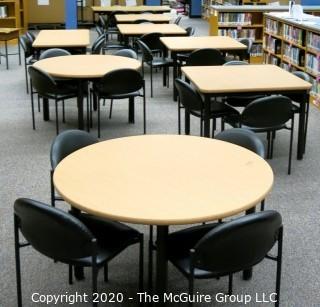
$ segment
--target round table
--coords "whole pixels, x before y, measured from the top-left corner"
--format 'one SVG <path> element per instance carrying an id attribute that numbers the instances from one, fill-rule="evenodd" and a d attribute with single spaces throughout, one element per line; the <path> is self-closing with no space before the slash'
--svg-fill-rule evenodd
<path id="1" fill-rule="evenodd" d="M 145 135 L 108 140 L 84 148 L 66 157 L 56 168 L 54 174 L 54 185 L 63 198 L 74 207 L 92 214 L 118 221 L 142 224 L 157 225 L 157 276 L 156 281 L 157 293 L 161 294 L 166 291 L 167 276 L 166 241 L 169 225 L 187 224 L 211 221 L 228 217 L 253 208 L 266 197 L 273 185 L 273 173 L 269 165 L 260 157 L 247 149 L 222 141 L 191 136 L 167 135 Z"/>
<path id="2" fill-rule="evenodd" d="M 138 70 L 141 66 L 141 62 L 135 59 L 120 56 L 108 55 L 72 55 L 68 56 L 63 56 L 44 59 L 37 62 L 32 65 L 46 72 L 50 75 L 57 78 L 77 79 L 79 81 L 78 92 L 78 117 L 79 129 L 83 129 L 83 88 L 82 83 L 85 81 L 100 78 L 110 71 L 126 68 Z M 44 104 L 44 119 L 49 120 L 49 112 L 47 100 Z M 129 108 L 134 106 L 130 103 Z M 129 115 L 133 113 L 129 111 Z"/>

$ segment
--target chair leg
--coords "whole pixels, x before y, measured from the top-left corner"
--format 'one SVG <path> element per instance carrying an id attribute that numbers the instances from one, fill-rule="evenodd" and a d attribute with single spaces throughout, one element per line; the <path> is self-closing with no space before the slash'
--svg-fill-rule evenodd
<path id="1" fill-rule="evenodd" d="M 56 121 L 56 133 L 58 136 L 59 132 L 59 128 L 58 113 L 58 102 L 56 98 L 55 100 L 55 105 Z"/>
<path id="2" fill-rule="evenodd" d="M 93 302 L 92 305 L 93 307 L 97 307 L 98 305 L 98 303 L 93 301 L 93 300 L 94 298 L 94 293 L 97 293 L 97 281 L 98 269 L 96 263 L 96 258 L 94 255 L 92 258 L 92 302 Z"/>
<path id="3" fill-rule="evenodd" d="M 274 142 L 276 135 L 276 131 L 272 131 L 271 134 L 271 140 L 270 155 L 270 159 L 273 159 L 273 152 L 274 146 Z"/>
<path id="4" fill-rule="evenodd" d="M 53 181 L 53 170 L 50 170 L 50 180 L 51 196 L 51 206 L 54 207 L 55 207 L 55 191 Z"/>
<path id="5" fill-rule="evenodd" d="M 194 290 L 194 279 L 193 274 L 190 274 L 189 281 L 189 287 L 188 292 L 189 290 L 189 297 L 192 297 Z M 190 300 L 189 305 L 189 307 L 192 307 L 193 306 L 193 302 L 194 301 Z"/>
<path id="6" fill-rule="evenodd" d="M 148 254 L 148 289 L 150 293 L 152 293 L 153 287 L 153 227 L 151 224 L 149 227 L 149 235 Z"/>
<path id="7" fill-rule="evenodd" d="M 270 132 L 267 132 L 267 159 L 270 159 Z"/>
<path id="8" fill-rule="evenodd" d="M 261 205 L 260 210 L 263 211 L 264 211 L 265 207 L 265 199 L 261 201 Z"/>
<path id="9" fill-rule="evenodd" d="M 98 138 L 100 138 L 100 98 L 99 96 L 95 99 L 97 99 L 97 104 L 98 120 Z"/>
<path id="10" fill-rule="evenodd" d="M 110 104 L 109 117 L 110 120 L 112 116 L 113 100 L 114 99 L 111 99 Z"/>
<path id="11" fill-rule="evenodd" d="M 37 95 L 38 107 L 38 112 L 41 112 L 41 108 L 40 97 L 41 96 Z"/>
<path id="12" fill-rule="evenodd" d="M 139 253 L 139 292 L 143 292 L 143 287 L 144 289 L 143 282 L 144 278 L 143 277 L 144 273 L 143 266 L 143 259 L 144 243 L 144 239 L 143 235 L 140 236 Z"/>
<path id="13" fill-rule="evenodd" d="M 107 261 L 104 265 L 104 281 L 107 282 L 109 281 L 108 274 L 108 264 Z"/>
<path id="14" fill-rule="evenodd" d="M 307 132 L 308 126 L 309 110 L 309 105 L 311 104 L 307 103 L 306 108 L 305 123 L 304 139 L 304 153 L 305 151 L 306 144 Z"/>
<path id="15" fill-rule="evenodd" d="M 14 227 L 15 247 L 15 257 L 16 271 L 16 275 L 17 295 L 17 302 L 18 307 L 22 307 L 22 301 L 21 282 L 21 272 L 20 259 L 19 232 L 18 225 L 18 221 L 16 216 L 14 216 Z"/>
<path id="16" fill-rule="evenodd" d="M 146 133 L 146 100 L 145 89 L 145 85 L 143 85 L 143 129 L 145 135 Z"/>
<path id="17" fill-rule="evenodd" d="M 229 274 L 228 279 L 228 294 L 231 295 L 233 291 L 233 274 Z"/>
<path id="18" fill-rule="evenodd" d="M 73 283 L 73 275 L 72 277 L 73 273 L 73 267 L 70 263 L 69 265 L 69 273 L 68 271 L 69 277 L 69 285 L 72 285 Z"/>
<path id="19" fill-rule="evenodd" d="M 67 122 L 65 120 L 65 102 L 66 101 L 62 100 L 62 112 L 63 118 L 62 119 L 63 123 Z"/>
<path id="20" fill-rule="evenodd" d="M 31 104 L 32 120 L 32 125 L 34 131 L 35 129 L 35 121 L 34 106 L 34 102 L 33 91 L 31 87 Z"/>
<path id="21" fill-rule="evenodd" d="M 291 127 L 290 141 L 289 154 L 288 171 L 288 175 L 292 174 L 291 173 L 292 156 L 292 150 L 293 140 L 294 124 L 294 117 L 293 115 L 291 122 L 292 120 Z"/>
<path id="22" fill-rule="evenodd" d="M 150 69 L 150 81 L 151 85 L 150 83 L 151 91 L 151 97 L 153 97 L 153 68 L 151 64 Z"/>
<path id="23" fill-rule="evenodd" d="M 180 136 L 181 132 L 181 109 L 180 102 L 180 98 L 178 97 L 177 105 L 178 107 L 178 133 Z"/>
<path id="24" fill-rule="evenodd" d="M 25 63 L 25 73 L 26 85 L 26 89 L 27 95 L 29 93 L 29 89 L 28 78 L 27 63 L 26 59 L 24 59 Z"/>
<path id="25" fill-rule="evenodd" d="M 277 307 L 279 307 L 280 303 L 280 293 L 281 279 L 281 275 L 282 257 L 282 248 L 283 232 L 283 228 L 280 228 L 278 236 L 278 248 L 277 263 L 276 282 L 276 287 L 277 299 L 275 305 Z"/>

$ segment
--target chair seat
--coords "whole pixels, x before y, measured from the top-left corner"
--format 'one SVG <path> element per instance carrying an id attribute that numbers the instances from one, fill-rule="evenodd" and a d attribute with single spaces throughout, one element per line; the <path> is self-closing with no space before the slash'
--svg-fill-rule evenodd
<path id="1" fill-rule="evenodd" d="M 299 113 L 300 111 L 300 106 L 293 103 L 292 104 L 292 111 L 295 113 Z"/>
<path id="2" fill-rule="evenodd" d="M 97 239 L 98 243 L 98 249 L 97 264 L 100 265 L 107 261 L 111 260 L 114 257 L 127 247 L 140 241 L 141 235 L 138 231 L 124 224 L 117 222 L 109 220 L 102 219 L 88 214 L 81 214 L 78 218 L 86 225 Z M 74 259 L 74 264 L 78 264 L 82 266 L 92 266 L 92 257 L 84 257 L 86 258 Z"/>
<path id="3" fill-rule="evenodd" d="M 169 234 L 168 243 L 168 257 L 174 264 L 184 275 L 189 276 L 190 274 L 190 249 L 192 249 L 200 239 L 219 224 L 216 223 L 212 224 L 208 224 L 204 225 L 196 226 L 179 231 Z M 218 275 L 213 272 L 203 270 L 199 269 L 194 269 L 194 276 L 199 279 L 204 278 L 216 277 Z"/>
<path id="4" fill-rule="evenodd" d="M 243 107 L 247 105 L 254 100 L 260 98 L 265 97 L 261 95 L 249 95 L 247 96 L 235 96 L 227 97 L 225 98 L 225 102 L 230 105 L 236 107 Z"/>
<path id="5" fill-rule="evenodd" d="M 221 117 L 227 115 L 239 116 L 239 112 L 237 110 L 230 106 L 223 103 L 216 102 L 212 102 L 211 105 L 211 113 L 210 117 L 212 118 L 216 118 Z M 195 116 L 197 117 L 201 117 L 201 112 L 199 111 L 191 111 L 190 113 Z"/>
<path id="6" fill-rule="evenodd" d="M 37 59 L 32 56 L 33 57 L 28 58 L 27 61 L 27 65 L 31 65 L 37 62 Z"/>
<path id="7" fill-rule="evenodd" d="M 139 91 L 130 92 L 130 93 L 117 94 L 109 95 L 111 94 L 101 92 L 95 88 L 94 91 L 99 94 L 99 97 L 103 99 L 123 99 L 135 97 L 142 96 L 141 92 Z"/>
<path id="8" fill-rule="evenodd" d="M 153 67 L 167 66 L 171 66 L 173 65 L 173 61 L 172 59 L 164 58 L 154 58 L 152 62 L 152 64 Z M 150 61 L 150 63 L 146 63 L 150 65 L 151 63 Z"/>

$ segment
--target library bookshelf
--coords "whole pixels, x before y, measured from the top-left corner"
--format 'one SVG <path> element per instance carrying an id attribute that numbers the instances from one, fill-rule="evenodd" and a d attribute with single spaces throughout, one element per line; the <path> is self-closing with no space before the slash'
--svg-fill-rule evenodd
<path id="1" fill-rule="evenodd" d="M 0 27 L 3 28 L 18 28 L 22 31 L 20 32 L 22 33 L 26 31 L 28 26 L 27 13 L 27 0 L 0 0 L 0 10 L 2 13 L 0 16 Z"/>
<path id="2" fill-rule="evenodd" d="M 313 85 L 310 94 L 310 101 L 320 109 L 320 17 L 316 17 L 305 13 L 302 22 L 295 21 L 289 18 L 289 14 L 277 13 L 269 13 L 265 15 L 264 41 L 263 45 L 264 59 L 264 63 L 271 63 L 279 66 L 289 71 L 303 71 L 309 74 L 312 78 Z"/>
<path id="3" fill-rule="evenodd" d="M 220 35 L 224 36 L 227 35 L 236 39 L 243 38 L 249 38 L 253 40 L 253 45 L 250 56 L 250 63 L 263 63 L 263 47 L 264 25 L 264 13 L 273 12 L 281 12 L 288 11 L 288 6 L 257 5 L 227 6 L 216 5 L 211 7 L 209 22 L 209 35 Z M 309 7 L 304 7 L 305 11 L 316 14 L 320 14 L 320 6 L 307 6 Z"/>

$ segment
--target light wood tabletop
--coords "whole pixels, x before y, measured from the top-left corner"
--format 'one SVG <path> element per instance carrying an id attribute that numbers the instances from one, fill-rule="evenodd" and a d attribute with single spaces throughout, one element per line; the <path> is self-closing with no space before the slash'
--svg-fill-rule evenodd
<path id="1" fill-rule="evenodd" d="M 7 34 L 19 31 L 21 29 L 17 28 L 0 28 L 0 33 L 3 34 Z"/>
<path id="2" fill-rule="evenodd" d="M 33 43 L 33 48 L 45 48 L 62 47 L 60 48 L 67 47 L 85 47 L 90 45 L 90 34 L 89 30 L 83 29 L 78 30 L 41 30 Z"/>
<path id="3" fill-rule="evenodd" d="M 119 23 L 131 23 L 141 19 L 156 23 L 169 23 L 171 19 L 171 17 L 167 15 L 163 14 L 142 14 L 144 15 L 136 14 L 118 14 L 120 15 L 115 15 L 116 21 Z"/>
<path id="4" fill-rule="evenodd" d="M 91 7 L 94 13 L 112 12 L 116 11 L 123 12 L 149 12 L 147 11 L 154 12 L 170 12 L 170 7 L 166 6 L 150 6 L 146 5 L 140 6 L 123 6 L 116 5 L 112 6 L 93 6 Z"/>
<path id="5" fill-rule="evenodd" d="M 145 135 L 114 139 L 98 143 L 75 152 L 64 159 L 56 168 L 54 174 L 54 185 L 63 198 L 74 207 L 89 213 L 119 221 L 143 224 L 165 225 L 186 224 L 210 221 L 231 216 L 244 211 L 253 207 L 266 197 L 273 185 L 273 173 L 268 163 L 253 152 L 233 144 L 212 139 L 191 136 L 173 135 Z"/>
<path id="6" fill-rule="evenodd" d="M 248 48 L 243 44 L 238 41 L 237 40 L 227 36 L 200 36 L 198 37 L 194 36 L 188 37 L 190 36 L 182 36 L 180 37 L 161 37 L 160 39 L 165 46 L 171 51 L 191 51 L 196 49 L 207 48 L 213 48 L 221 50 L 244 50 Z"/>
<path id="7" fill-rule="evenodd" d="M 291 91 L 302 90 L 309 90 L 313 86 L 309 83 L 277 66 L 264 64 L 262 65 L 241 65 L 219 66 L 206 66 L 182 67 L 182 71 L 197 88 L 200 92 L 205 94 L 224 93 L 259 92 Z"/>
<path id="8" fill-rule="evenodd" d="M 186 30 L 179 26 L 175 24 L 118 24 L 117 26 L 121 34 L 124 35 L 128 36 L 133 35 L 142 35 L 150 33 L 155 32 L 161 33 L 165 35 L 184 35 L 186 34 Z"/>
<path id="9" fill-rule="evenodd" d="M 13 39 L 20 37 L 19 36 L 20 29 L 18 28 L 0 28 L 0 41 L 7 41 Z"/>
<path id="10" fill-rule="evenodd" d="M 72 55 L 68 56 L 64 56 L 45 59 L 38 61 L 33 65 L 41 70 L 45 71 L 53 77 L 86 79 L 95 78 L 99 78 L 111 71 L 116 69 L 129 68 L 137 70 L 141 67 L 141 62 L 137 60 L 120 56 L 108 55 Z"/>

